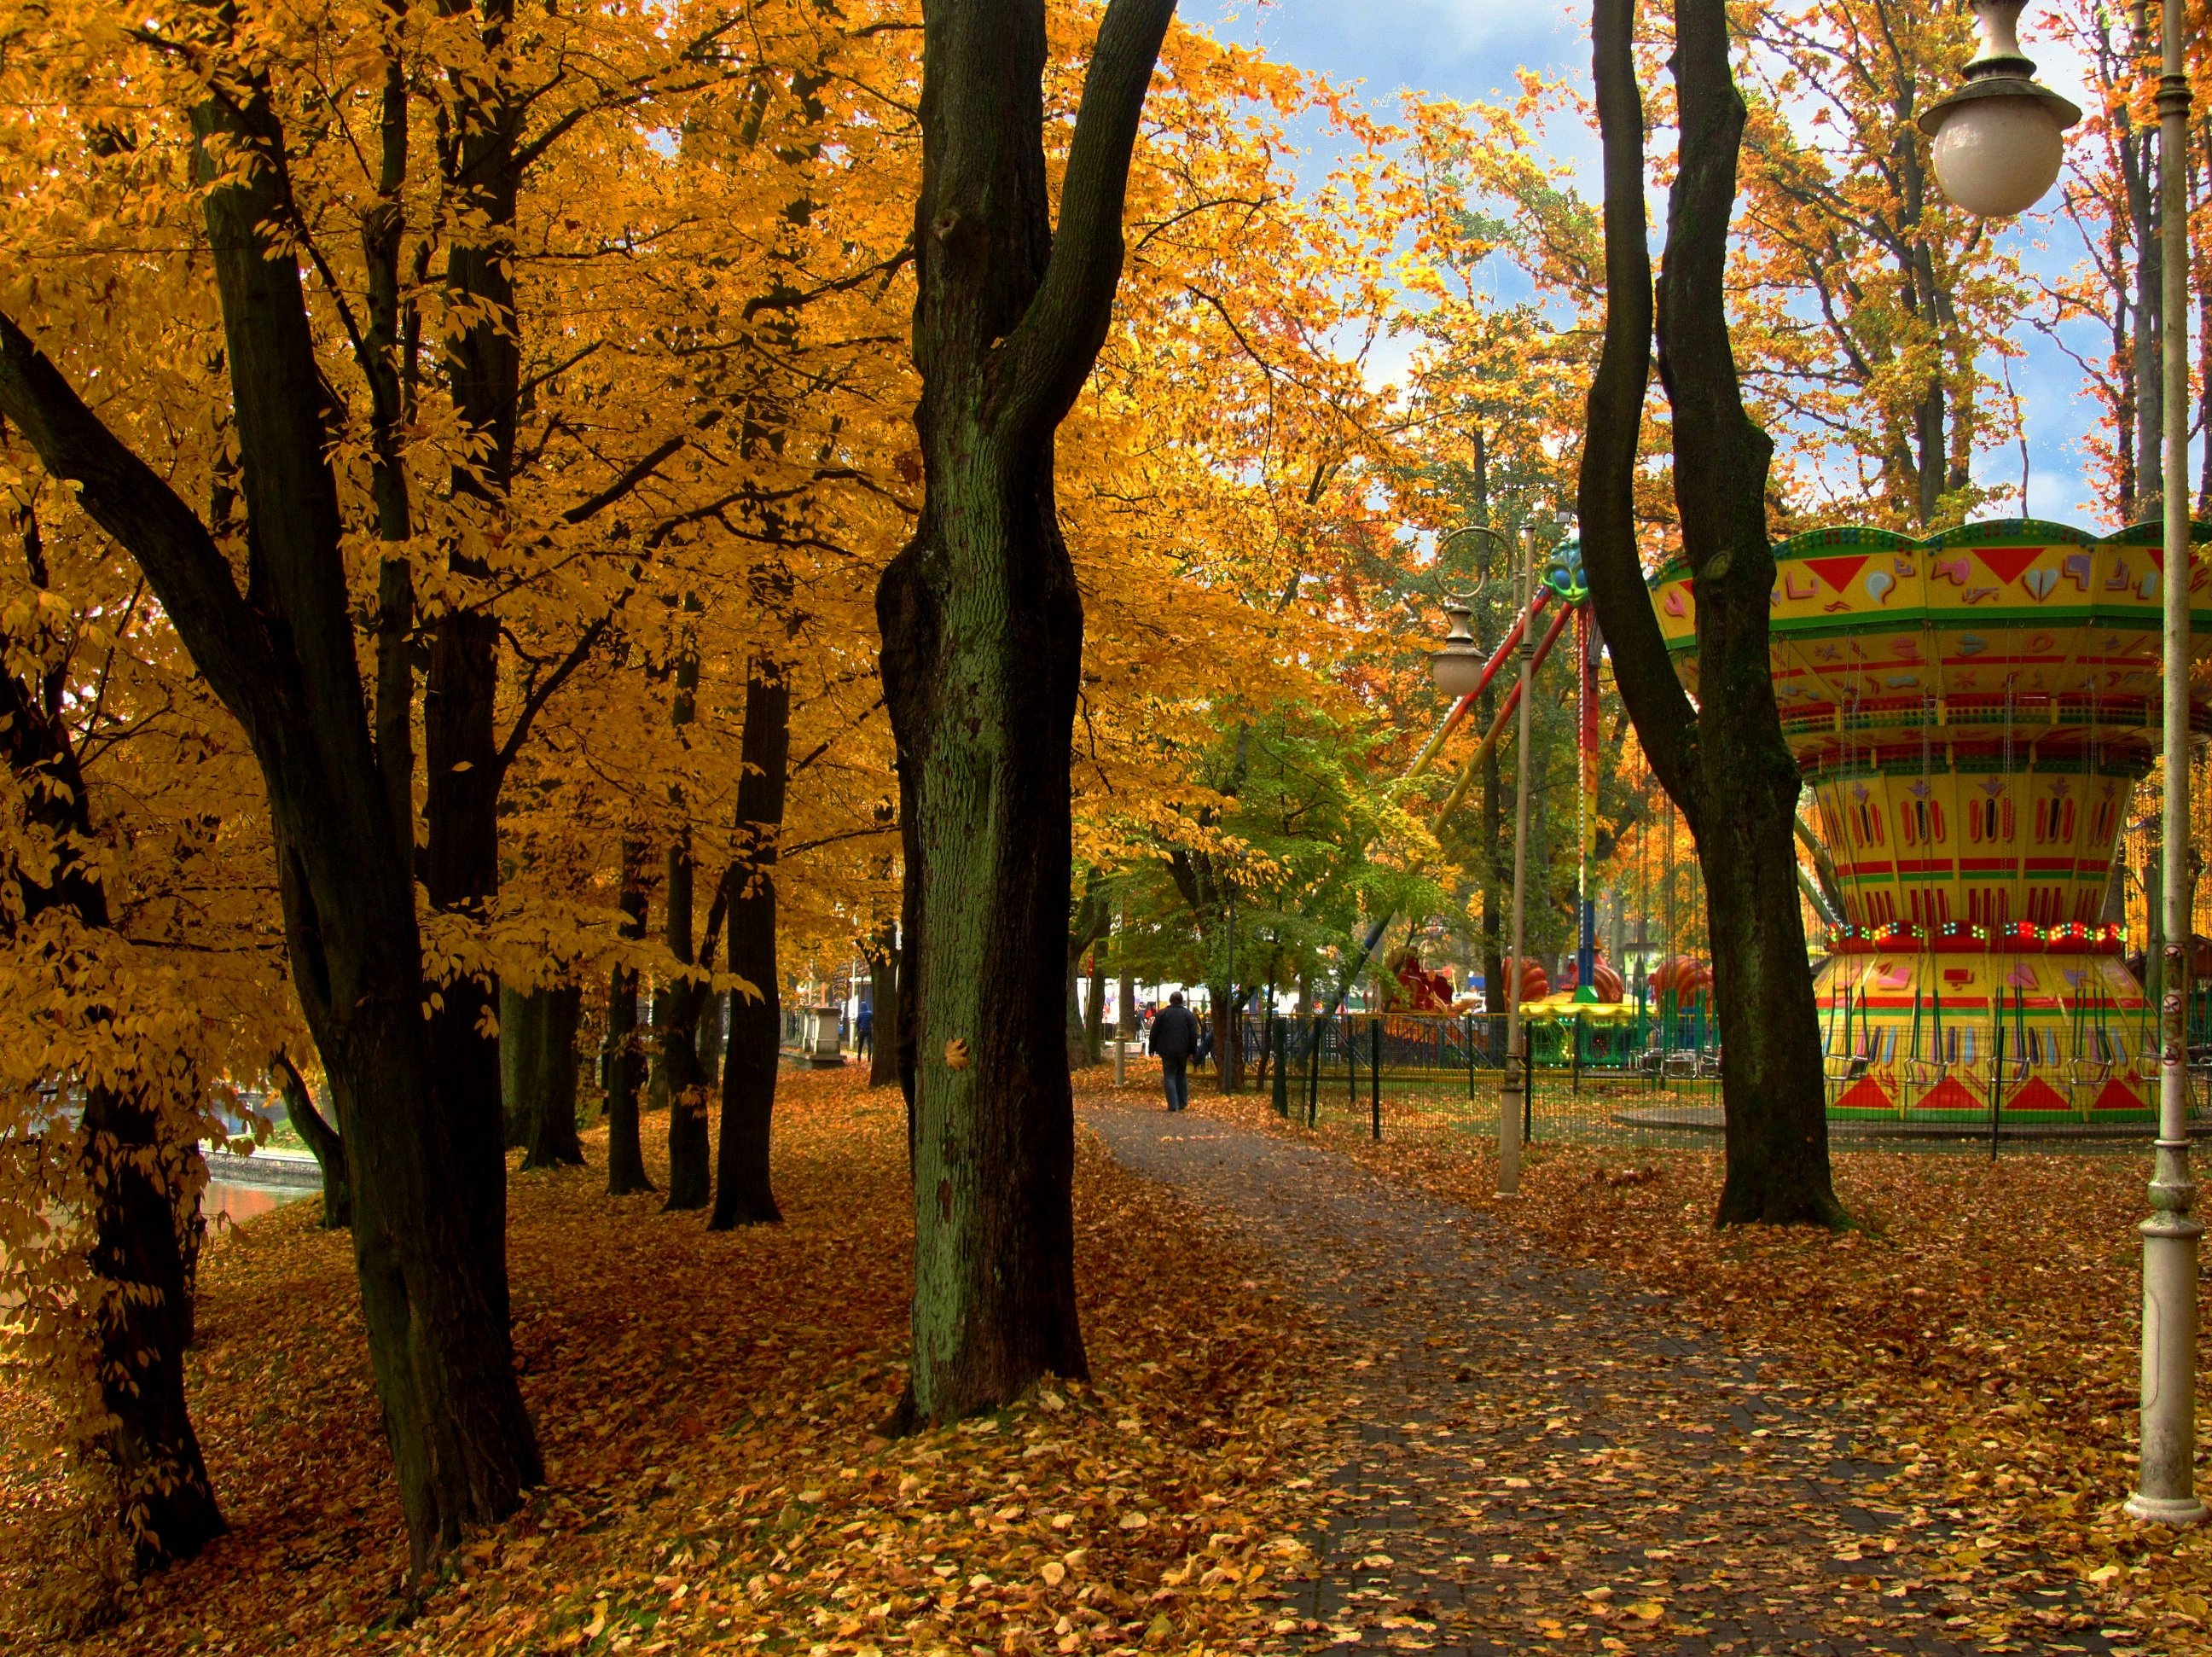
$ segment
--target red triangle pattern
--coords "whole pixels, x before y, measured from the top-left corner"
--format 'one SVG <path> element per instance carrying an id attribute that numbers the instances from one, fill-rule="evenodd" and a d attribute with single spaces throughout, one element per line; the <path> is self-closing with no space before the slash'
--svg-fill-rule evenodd
<path id="1" fill-rule="evenodd" d="M 1873 1109 L 1893 1112 L 1898 1107 L 1887 1092 L 1871 1078 L 1863 1077 L 1836 1100 L 1838 1108 Z"/>
<path id="2" fill-rule="evenodd" d="M 1922 1110 L 1966 1111 L 1986 1110 L 1986 1100 L 1978 1097 L 1954 1077 L 1946 1076 L 1917 1100 L 1915 1108 Z"/>
<path id="3" fill-rule="evenodd" d="M 1975 548 L 1976 556 L 2000 581 L 2008 583 L 2017 580 L 2044 551 L 2041 547 Z"/>
<path id="4" fill-rule="evenodd" d="M 2115 1077 L 2109 1081 L 2098 1095 L 2092 1107 L 2093 1111 L 2121 1111 L 2141 1112 L 2147 1108 L 2146 1101 L 2136 1089 L 2120 1078 Z"/>
<path id="5" fill-rule="evenodd" d="M 2066 1099 L 2040 1077 L 2030 1077 L 2002 1106 L 2006 1112 L 2068 1112 L 2071 1109 Z"/>
<path id="6" fill-rule="evenodd" d="M 1870 555 L 1839 555 L 1804 560 L 1805 566 L 1814 573 L 1834 591 L 1840 594 L 1848 588 L 1851 581 L 1869 561 Z"/>

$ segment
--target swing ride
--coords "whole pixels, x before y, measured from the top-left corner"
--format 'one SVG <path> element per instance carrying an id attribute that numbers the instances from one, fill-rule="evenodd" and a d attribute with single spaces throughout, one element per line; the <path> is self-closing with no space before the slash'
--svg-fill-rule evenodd
<path id="1" fill-rule="evenodd" d="M 2021 520 L 1974 524 L 1923 540 L 1865 527 L 1823 530 L 1777 546 L 1771 660 L 1784 732 L 1815 796 L 1818 835 L 1832 859 L 1844 911 L 1815 978 L 1834 1117 L 1936 1121 L 1989 1118 L 2150 1121 L 2155 1100 L 2153 1020 L 2141 986 L 2122 962 L 2123 929 L 2106 906 L 2114 856 L 2134 785 L 2148 774 L 2160 743 L 2160 527 L 2154 522 L 2104 538 L 2054 523 Z M 1686 686 L 1697 692 L 1694 585 L 1679 559 L 1653 578 L 1654 604 Z M 2193 609 L 2194 661 L 2212 656 L 2212 609 Z M 2191 686 L 2192 729 L 2212 732 L 2212 710 L 2201 681 Z"/>

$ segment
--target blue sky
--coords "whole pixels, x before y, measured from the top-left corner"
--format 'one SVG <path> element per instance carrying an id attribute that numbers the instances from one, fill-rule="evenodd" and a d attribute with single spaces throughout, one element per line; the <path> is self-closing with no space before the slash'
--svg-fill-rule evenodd
<path id="1" fill-rule="evenodd" d="M 1587 3 L 1546 0 L 1183 0 L 1182 15 L 1225 39 L 1261 45 L 1276 58 L 1325 73 L 1340 82 L 1363 82 L 1366 101 L 1384 107 L 1403 87 L 1468 100 L 1489 100 L 1508 91 L 1522 65 L 1588 81 Z M 2029 507 L 2036 516 L 2090 524 L 2078 440 L 2095 418 L 2075 364 L 2024 320 L 2017 336 L 2027 356 L 2013 365 L 2013 381 L 2026 406 L 2030 466 Z M 2055 276 L 2075 262 L 2069 232 L 2030 222 L 2010 233 L 2034 267 Z M 2021 35 L 2045 82 L 2080 101 L 2081 76 L 2065 56 L 2039 41 L 2032 10 Z M 2017 484 L 2021 469 L 2018 446 L 2010 440 L 1982 456 L 1977 472 L 1983 481 Z M 1595 170 L 1594 141 L 1575 156 Z M 1316 152 L 1313 161 L 1325 169 L 1327 155 Z"/>

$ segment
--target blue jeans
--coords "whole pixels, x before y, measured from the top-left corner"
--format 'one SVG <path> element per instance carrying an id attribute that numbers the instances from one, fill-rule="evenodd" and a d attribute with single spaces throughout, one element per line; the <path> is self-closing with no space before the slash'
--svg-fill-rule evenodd
<path id="1" fill-rule="evenodd" d="M 1188 1060 L 1183 1057 L 1164 1057 L 1161 1058 L 1168 1109 L 1172 1112 L 1187 1109 L 1188 1100 Z"/>

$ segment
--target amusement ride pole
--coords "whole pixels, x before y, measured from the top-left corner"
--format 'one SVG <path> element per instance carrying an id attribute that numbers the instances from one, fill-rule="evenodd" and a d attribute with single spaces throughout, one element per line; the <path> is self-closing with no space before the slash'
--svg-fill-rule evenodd
<path id="1" fill-rule="evenodd" d="M 1524 974 L 1526 878 L 1531 802 L 1531 738 L 1530 682 L 1534 664 L 1534 629 L 1523 627 L 1520 644 L 1516 799 L 1516 828 L 1511 913 L 1512 953 L 1498 989 L 1507 996 L 1507 1052 L 1498 1098 L 1498 1190 L 1501 1196 L 1517 1195 L 1522 1146 L 1522 1105 L 1521 1073 L 1527 1067 L 1526 1032 L 1519 1014 L 1520 988 Z M 1534 541 L 1534 526 L 1524 526 L 1519 600 L 1524 616 L 1533 595 Z"/>
<path id="2" fill-rule="evenodd" d="M 1589 886 L 1596 819 L 1598 709 L 1597 660 L 1599 637 L 1593 607 L 1586 600 L 1576 608 L 1576 646 L 1577 683 L 1577 757 L 1579 799 L 1577 897 L 1577 1000 L 1595 1000 L 1596 945 L 1595 901 Z"/>

